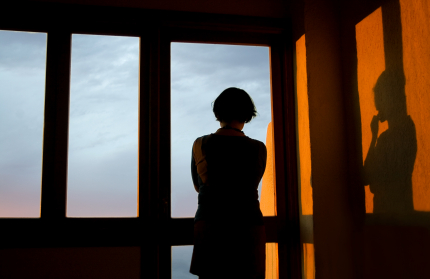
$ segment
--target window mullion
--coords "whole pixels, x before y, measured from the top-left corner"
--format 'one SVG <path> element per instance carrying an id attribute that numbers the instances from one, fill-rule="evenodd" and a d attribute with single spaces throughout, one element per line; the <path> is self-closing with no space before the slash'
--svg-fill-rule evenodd
<path id="1" fill-rule="evenodd" d="M 71 33 L 66 31 L 53 31 L 48 33 L 47 40 L 46 84 L 45 85 L 45 103 L 44 126 L 42 177 L 41 218 L 66 218 L 67 170 L 68 136 L 70 88 L 71 45 Z"/>
<path id="2" fill-rule="evenodd" d="M 159 115 L 158 123 L 159 127 L 158 142 L 159 146 L 158 155 L 159 160 L 158 163 L 159 170 L 158 183 L 158 199 L 160 202 L 158 208 L 158 215 L 160 235 L 163 239 L 159 243 L 159 279 L 170 279 L 172 275 L 171 272 L 171 239 L 169 238 L 171 226 L 171 186 L 171 147 L 170 107 L 170 41 L 168 35 L 168 30 L 160 27 L 158 35 L 158 52 L 159 57 L 158 62 L 159 68 L 158 77 L 158 110 Z"/>
<path id="3" fill-rule="evenodd" d="M 272 101 L 274 125 L 274 129 L 275 161 L 276 184 L 278 236 L 279 278 L 301 278 L 301 256 L 299 232 L 299 225 L 297 181 L 296 175 L 297 171 L 297 164 L 295 141 L 295 109 L 292 70 L 293 70 L 291 49 L 286 40 L 277 39 L 271 47 L 272 95 Z"/>
<path id="4" fill-rule="evenodd" d="M 149 109 L 150 79 L 149 75 L 150 71 L 150 43 L 146 37 L 142 36 L 139 43 L 139 120 L 138 159 L 138 218 L 146 220 L 151 217 L 150 198 L 149 169 Z"/>

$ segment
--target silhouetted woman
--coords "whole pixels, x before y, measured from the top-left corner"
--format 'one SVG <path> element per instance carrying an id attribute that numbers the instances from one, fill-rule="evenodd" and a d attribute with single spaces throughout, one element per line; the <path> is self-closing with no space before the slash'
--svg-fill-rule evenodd
<path id="1" fill-rule="evenodd" d="M 265 146 L 262 142 L 249 138 L 241 131 L 246 123 L 250 122 L 257 112 L 251 97 L 243 90 L 236 88 L 228 88 L 221 93 L 214 102 L 213 109 L 215 116 L 221 127 L 215 133 L 197 138 L 193 144 L 191 170 L 194 186 L 198 193 L 198 208 L 195 216 L 194 235 L 194 248 L 190 271 L 201 279 L 214 278 L 265 278 L 265 232 L 262 215 L 259 207 L 258 194 L 258 185 L 265 171 L 267 151 Z"/>

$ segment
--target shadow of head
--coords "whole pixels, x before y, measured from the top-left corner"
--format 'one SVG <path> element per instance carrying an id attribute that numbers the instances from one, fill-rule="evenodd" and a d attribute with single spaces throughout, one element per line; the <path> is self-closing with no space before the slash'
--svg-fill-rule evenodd
<path id="1" fill-rule="evenodd" d="M 377 81 L 373 89 L 374 93 L 374 97 L 375 107 L 378 112 L 379 119 L 382 123 L 387 120 L 389 121 L 399 116 L 403 116 L 407 115 L 406 99 L 405 88 L 405 77 L 403 73 L 399 71 L 385 70 L 380 76 Z"/>

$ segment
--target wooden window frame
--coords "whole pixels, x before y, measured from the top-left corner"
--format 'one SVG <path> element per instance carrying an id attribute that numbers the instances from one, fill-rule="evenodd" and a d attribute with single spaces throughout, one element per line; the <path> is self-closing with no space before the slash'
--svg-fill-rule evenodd
<path id="1" fill-rule="evenodd" d="M 170 42 L 190 42 L 258 45 L 270 47 L 272 101 L 276 170 L 277 216 L 264 218 L 267 232 L 267 242 L 278 242 L 279 258 L 279 278 L 301 278 L 301 253 L 299 237 L 299 221 L 295 133 L 295 106 L 293 82 L 293 47 L 290 25 L 280 20 L 262 18 L 122 8 L 100 7 L 33 2 L 22 6 L 10 3 L 1 5 L 6 15 L 0 19 L 0 30 L 47 32 L 47 47 L 43 152 L 41 214 L 40 218 L 1 218 L 0 223 L 3 229 L 3 238 L 9 241 L 0 243 L 0 248 L 59 247 L 93 247 L 138 246 L 141 250 L 141 278 L 171 278 L 171 247 L 178 245 L 192 245 L 193 218 L 171 218 L 170 199 Z M 138 207 L 138 218 L 66 218 L 69 108 L 70 98 L 71 34 L 86 34 L 131 36 L 140 37 L 139 90 Z"/>

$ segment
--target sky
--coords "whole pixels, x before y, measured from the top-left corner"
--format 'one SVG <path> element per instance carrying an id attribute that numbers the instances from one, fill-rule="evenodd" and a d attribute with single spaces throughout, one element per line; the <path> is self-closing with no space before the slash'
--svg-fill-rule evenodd
<path id="1" fill-rule="evenodd" d="M 72 52 L 70 100 L 67 217 L 117 217 L 136 216 L 137 208 L 138 69 L 139 65 L 139 39 L 134 37 L 79 35 L 73 34 L 72 39 Z M 197 197 L 190 175 L 191 146 L 197 137 L 214 132 L 220 127 L 212 112 L 212 102 L 227 87 L 240 87 L 251 95 L 259 113 L 257 117 L 244 127 L 244 132 L 248 136 L 265 142 L 267 126 L 271 120 L 269 48 L 265 47 L 201 44 L 171 43 L 171 163 L 172 217 L 193 217 L 197 206 Z M 47 36 L 43 33 L 0 31 L 0 217 L 40 217 L 41 180 L 46 47 Z M 188 271 L 192 247 L 174 247 L 172 251 L 173 279 L 195 278 Z"/>
<path id="2" fill-rule="evenodd" d="M 36 33 L 12 32 L 0 31 L 0 217 L 38 217 L 40 213 L 41 169 L 43 126 L 46 49 L 46 34 Z"/>
<path id="3" fill-rule="evenodd" d="M 215 119 L 212 109 L 212 103 L 223 90 L 229 87 L 236 87 L 241 88 L 248 92 L 253 99 L 259 115 L 243 128 L 246 136 L 265 142 L 267 127 L 271 118 L 269 49 L 265 47 L 226 45 L 174 43 L 171 46 L 171 55 L 172 59 L 171 68 L 171 131 L 172 135 L 171 146 L 172 174 L 171 178 L 172 200 L 172 217 L 193 217 L 197 208 L 197 194 L 194 189 L 190 176 L 190 165 L 192 144 L 197 137 L 216 132 L 220 124 Z"/>

